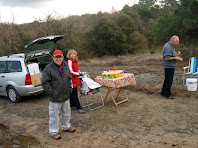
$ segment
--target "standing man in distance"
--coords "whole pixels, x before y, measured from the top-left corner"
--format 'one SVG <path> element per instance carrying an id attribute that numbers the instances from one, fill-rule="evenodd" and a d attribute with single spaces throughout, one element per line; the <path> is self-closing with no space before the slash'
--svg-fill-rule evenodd
<path id="1" fill-rule="evenodd" d="M 72 77 L 66 63 L 64 62 L 63 61 L 64 57 L 62 51 L 60 50 L 55 50 L 53 53 L 53 59 L 52 63 L 48 64 L 44 70 L 42 78 L 42 85 L 45 91 L 45 92 L 49 98 L 49 132 L 52 138 L 57 139 L 55 140 L 61 139 L 61 136 L 59 132 L 59 119 L 61 122 L 62 131 L 67 132 L 75 132 L 76 129 L 72 127 L 70 123 L 71 116 L 70 101 L 69 101 L 71 90 L 72 92 L 71 83 L 71 79 Z"/>
<path id="2" fill-rule="evenodd" d="M 182 61 L 183 59 L 178 56 L 182 54 L 181 53 L 179 50 L 176 54 L 175 48 L 179 43 L 179 37 L 175 35 L 173 36 L 172 36 L 168 42 L 164 45 L 163 50 L 163 65 L 164 67 L 165 77 L 162 90 L 161 91 L 161 95 L 166 97 L 168 99 L 174 99 L 171 94 L 171 89 L 174 73 L 175 68 L 177 60 L 178 61 Z"/>

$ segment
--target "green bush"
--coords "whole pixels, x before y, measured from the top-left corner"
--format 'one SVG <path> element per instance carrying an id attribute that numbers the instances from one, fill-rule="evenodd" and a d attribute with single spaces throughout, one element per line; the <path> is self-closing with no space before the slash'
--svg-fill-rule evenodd
<path id="1" fill-rule="evenodd" d="M 148 42 L 145 36 L 141 34 L 137 31 L 134 31 L 130 36 L 130 43 L 128 51 L 130 53 L 136 54 L 141 53 L 148 53 Z"/>

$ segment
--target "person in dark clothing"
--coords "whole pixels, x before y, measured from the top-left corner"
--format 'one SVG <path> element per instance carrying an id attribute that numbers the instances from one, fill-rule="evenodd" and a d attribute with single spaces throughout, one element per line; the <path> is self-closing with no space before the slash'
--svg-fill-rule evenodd
<path id="1" fill-rule="evenodd" d="M 72 49 L 68 51 L 67 56 L 68 60 L 67 58 L 67 63 L 72 76 L 72 93 L 70 99 L 71 107 L 75 107 L 76 108 L 78 113 L 83 113 L 81 114 L 85 113 L 85 110 L 83 110 L 80 104 L 78 97 L 77 91 L 77 87 L 81 86 L 81 82 L 80 79 L 81 75 L 84 75 L 80 72 L 78 63 L 77 58 L 77 54 L 76 50 Z"/>
<path id="2" fill-rule="evenodd" d="M 171 88 L 173 80 L 174 72 L 177 60 L 178 61 L 182 61 L 183 59 L 178 56 L 182 54 L 181 53 L 179 50 L 176 54 L 175 48 L 179 43 L 179 37 L 175 35 L 170 38 L 170 41 L 169 41 L 164 45 L 163 50 L 163 63 L 165 75 L 165 77 L 163 85 L 161 92 L 161 95 L 166 97 L 168 99 L 175 99 L 172 96 L 171 92 Z"/>
<path id="3" fill-rule="evenodd" d="M 53 53 L 53 59 L 52 63 L 48 64 L 46 67 L 43 72 L 42 81 L 42 85 L 45 92 L 49 98 L 49 132 L 52 137 L 53 138 L 57 140 L 61 138 L 61 136 L 59 132 L 59 119 L 61 122 L 62 131 L 67 132 L 75 132 L 76 129 L 72 127 L 70 123 L 71 116 L 70 101 L 69 101 L 71 90 L 72 92 L 71 83 L 71 79 L 72 77 L 66 63 L 64 62 L 63 61 L 64 57 L 62 51 L 60 50 L 55 50 Z"/>

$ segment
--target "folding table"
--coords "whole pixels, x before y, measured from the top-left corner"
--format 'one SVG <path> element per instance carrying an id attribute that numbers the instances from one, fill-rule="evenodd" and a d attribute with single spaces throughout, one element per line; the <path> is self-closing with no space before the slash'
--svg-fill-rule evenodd
<path id="1" fill-rule="evenodd" d="M 95 78 L 96 82 L 100 83 L 102 85 L 107 87 L 107 91 L 108 90 L 106 95 L 104 99 L 104 102 L 106 102 L 106 100 L 109 94 L 112 99 L 115 105 L 118 106 L 120 104 L 129 100 L 128 97 L 125 92 L 123 88 L 124 87 L 128 85 L 136 85 L 136 82 L 133 74 L 131 73 L 124 73 L 124 76 L 122 77 L 111 79 L 109 79 Z M 120 101 L 117 101 L 117 99 L 121 91 L 123 92 L 126 98 Z M 113 96 L 111 92 L 117 89 L 118 89 L 118 91 L 116 97 Z"/>

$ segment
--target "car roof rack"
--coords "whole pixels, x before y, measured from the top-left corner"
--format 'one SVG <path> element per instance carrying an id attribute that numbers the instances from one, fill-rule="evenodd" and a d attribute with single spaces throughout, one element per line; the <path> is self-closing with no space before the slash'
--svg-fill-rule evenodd
<path id="1" fill-rule="evenodd" d="M 12 54 L 7 56 L 8 58 L 12 58 L 16 57 L 20 58 L 24 58 L 24 53 L 18 53 L 16 54 Z"/>

